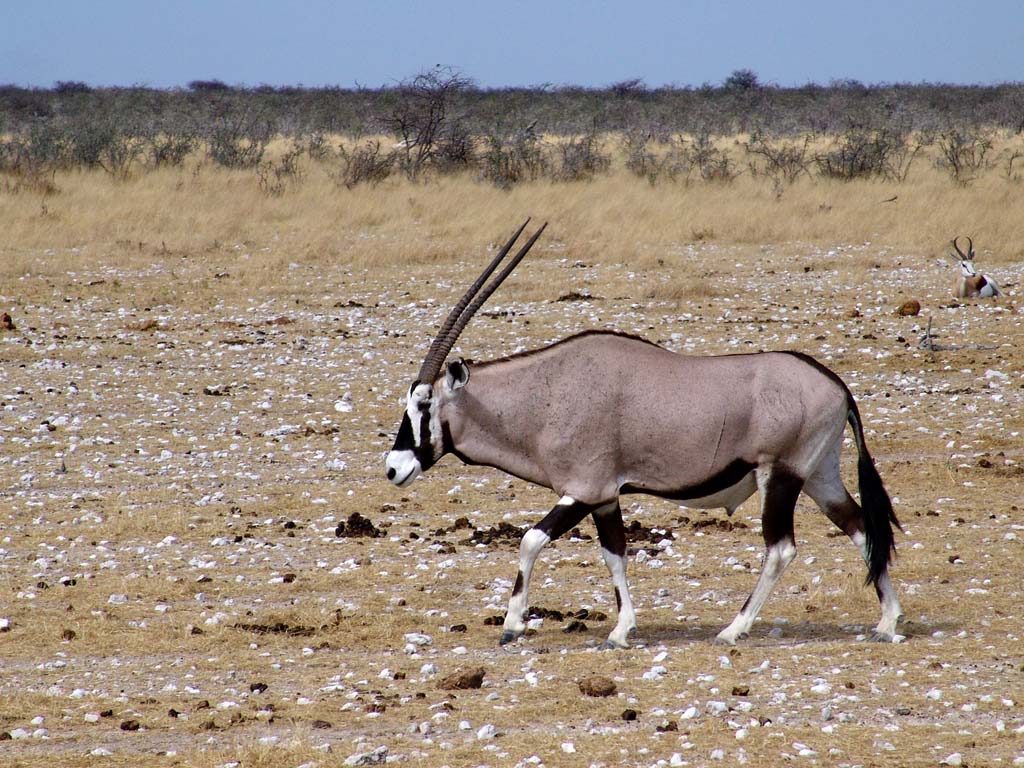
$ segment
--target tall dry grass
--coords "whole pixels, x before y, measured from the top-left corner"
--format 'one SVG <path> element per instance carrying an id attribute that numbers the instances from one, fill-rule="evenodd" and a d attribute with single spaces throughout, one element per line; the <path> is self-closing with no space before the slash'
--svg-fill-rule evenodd
<path id="1" fill-rule="evenodd" d="M 0 191 L 0 274 L 9 277 L 26 272 L 64 272 L 102 256 L 106 264 L 171 257 L 196 258 L 217 251 L 242 255 L 253 265 L 273 270 L 285 261 L 304 260 L 361 266 L 458 259 L 501 237 L 526 216 L 551 221 L 550 238 L 566 257 L 650 265 L 669 249 L 701 240 L 732 244 L 869 243 L 939 256 L 954 234 L 971 234 L 984 265 L 1016 261 L 1024 257 L 1018 222 L 1024 219 L 1024 185 L 994 167 L 968 185 L 956 184 L 938 164 L 934 146 L 920 153 L 904 183 L 859 180 L 842 182 L 809 175 L 781 188 L 749 172 L 738 137 L 720 142 L 742 172 L 733 182 L 649 181 L 629 173 L 617 156 L 610 171 L 586 182 L 532 181 L 501 191 L 468 171 L 411 182 L 397 175 L 375 186 L 362 185 L 349 189 L 337 182 L 336 166 L 303 158 L 300 178 L 277 196 L 265 194 L 252 171 L 225 170 L 195 157 L 185 167 L 142 171 L 121 182 L 100 171 L 57 172 L 55 194 Z M 614 154 L 614 139 L 604 145 Z"/>

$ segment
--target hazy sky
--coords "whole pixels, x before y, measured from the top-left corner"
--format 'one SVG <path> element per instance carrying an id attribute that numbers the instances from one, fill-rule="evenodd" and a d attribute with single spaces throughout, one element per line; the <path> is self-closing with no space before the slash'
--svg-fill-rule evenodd
<path id="1" fill-rule="evenodd" d="M 182 86 L 195 79 L 218 79 L 231 84 L 378 86 L 391 84 L 438 64 L 455 67 L 484 87 L 543 84 L 601 86 L 637 76 L 652 86 L 718 84 L 735 69 L 752 68 L 763 82 L 787 86 L 852 78 L 866 83 L 897 82 L 989 83 L 1024 80 L 1024 0 L 746 0 L 636 0 L 632 2 L 437 0 L 430 2 L 221 0 L 8 0 L 0 14 L 0 83 L 48 87 L 58 80 L 78 80 L 94 85 Z"/>

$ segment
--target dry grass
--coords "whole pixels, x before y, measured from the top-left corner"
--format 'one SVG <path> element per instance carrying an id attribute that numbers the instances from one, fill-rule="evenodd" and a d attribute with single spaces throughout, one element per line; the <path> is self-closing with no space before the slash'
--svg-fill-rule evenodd
<path id="1" fill-rule="evenodd" d="M 315 263 L 368 265 L 422 263 L 461 257 L 496 237 L 525 212 L 552 221 L 551 236 L 564 245 L 566 258 L 625 260 L 648 267 L 666 248 L 700 242 L 731 244 L 817 243 L 821 245 L 868 243 L 940 255 L 954 233 L 971 233 L 985 265 L 1018 261 L 1024 253 L 1015 225 L 1024 215 L 1020 183 L 1008 180 L 995 167 L 967 186 L 956 185 L 938 168 L 934 149 L 920 155 L 904 184 L 868 181 L 842 182 L 803 177 L 777 197 L 769 181 L 744 173 L 734 183 L 649 183 L 626 172 L 617 161 L 612 172 L 583 183 L 532 182 L 502 192 L 469 176 L 448 176 L 414 184 L 396 177 L 375 187 L 343 188 L 332 177 L 332 162 L 303 164 L 302 181 L 277 198 L 260 192 L 254 172 L 229 171 L 193 160 L 184 168 L 142 172 L 122 183 L 99 171 L 57 174 L 58 195 L 40 196 L 29 193 L 4 195 L 4 275 L 44 269 L 59 273 L 77 263 L 90 264 L 100 248 L 106 260 L 171 254 L 191 258 L 226 248 L 249 253 L 251 262 L 275 270 L 282 266 L 277 253 L 286 248 L 289 258 Z M 741 168 L 745 165 L 738 138 L 722 142 Z M 1007 153 L 1014 145 L 1009 139 L 998 149 Z M 59 257 L 46 258 L 46 251 L 59 251 Z"/>
<path id="2" fill-rule="evenodd" d="M 1022 204 L 994 180 L 959 190 L 922 169 L 890 205 L 885 185 L 802 183 L 777 199 L 749 178 L 728 186 L 652 187 L 621 174 L 583 185 L 534 185 L 503 193 L 464 178 L 347 191 L 310 171 L 305 184 L 281 198 L 267 198 L 246 174 L 160 172 L 120 185 L 94 175 L 59 176 L 59 196 L 6 198 L 0 303 L 18 327 L 0 334 L 0 611 L 11 631 L 0 633 L 0 734 L 25 730 L 30 737 L 0 744 L 5 766 L 93 765 L 136 766 L 332 766 L 382 745 L 418 766 L 516 765 L 536 755 L 548 765 L 653 765 L 677 755 L 697 766 L 722 752 L 725 763 L 931 765 L 957 751 L 973 766 L 1020 760 L 1024 697 L 1019 574 L 1024 370 L 1016 287 L 1002 303 L 951 302 L 948 266 L 934 263 L 952 228 L 972 232 L 982 261 L 1004 283 L 1017 283 L 1024 261 L 1009 232 Z M 846 377 L 860 401 L 874 454 L 904 523 L 894 572 L 909 620 L 905 645 L 871 646 L 858 639 L 878 616 L 856 552 L 806 503 L 798 510 L 798 557 L 749 641 L 728 652 L 709 644 L 743 602 L 760 564 L 759 520 L 753 500 L 735 514 L 745 528 L 697 530 L 670 504 L 630 496 L 626 517 L 676 534 L 662 567 L 629 566 L 641 624 L 638 647 L 616 654 L 592 650 L 611 624 L 592 620 L 583 634 L 563 634 L 552 619 L 519 645 L 502 651 L 484 618 L 501 612 L 515 569 L 514 543 L 471 547 L 457 517 L 477 527 L 535 522 L 553 501 L 549 493 L 449 458 L 404 492 L 384 482 L 381 459 L 399 419 L 398 401 L 437 322 L 491 242 L 526 214 L 553 221 L 549 236 L 467 332 L 458 353 L 484 359 L 590 327 L 616 327 L 691 353 L 794 347 L 815 355 Z M 614 601 L 595 541 L 560 541 L 546 552 L 535 576 L 534 604 L 561 610 L 587 607 L 614 615 Z M 439 676 L 472 665 L 487 669 L 482 690 L 449 692 L 436 688 Z M 375 539 L 337 538 L 334 527 L 358 511 L 386 533 Z M 620 693 L 607 699 L 582 698 L 575 682 L 593 672 L 613 677 Z M 922 302 L 921 317 L 900 317 L 892 311 L 906 297 Z M 916 346 L 929 317 L 943 352 Z M 431 643 L 407 654 L 406 633 L 430 634 Z M 488 723 L 498 732 L 488 740 L 475 735 Z M 350 392 L 352 412 L 334 408 Z"/>

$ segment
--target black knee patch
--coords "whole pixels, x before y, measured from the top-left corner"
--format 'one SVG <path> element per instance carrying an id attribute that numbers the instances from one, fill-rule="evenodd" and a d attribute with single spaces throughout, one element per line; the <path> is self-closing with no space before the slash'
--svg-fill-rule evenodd
<path id="1" fill-rule="evenodd" d="M 771 471 L 765 491 L 762 521 L 763 535 L 766 545 L 770 547 L 786 539 L 793 540 L 795 505 L 805 480 L 784 467 L 774 467 Z"/>

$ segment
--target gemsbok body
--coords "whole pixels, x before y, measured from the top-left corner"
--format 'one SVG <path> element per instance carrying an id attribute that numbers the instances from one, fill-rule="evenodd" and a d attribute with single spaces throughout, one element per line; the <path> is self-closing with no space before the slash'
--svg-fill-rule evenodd
<path id="1" fill-rule="evenodd" d="M 841 378 L 810 357 L 793 351 L 721 356 L 681 356 L 634 336 L 610 332 L 584 332 L 530 352 L 481 363 L 445 359 L 469 319 L 519 262 L 543 230 L 542 226 L 485 288 L 480 289 L 527 225 L 522 225 L 448 316 L 410 387 L 404 417 L 386 462 L 387 478 L 403 487 L 449 452 L 466 463 L 491 466 L 554 491 L 560 497 L 546 517 L 524 533 L 520 546 L 519 567 L 499 641 L 504 645 L 524 634 L 530 577 L 541 548 L 592 515 L 614 588 L 619 617 L 604 646 L 625 648 L 637 622 L 626 578 L 626 537 L 619 501 L 621 494 L 647 494 L 699 508 L 725 508 L 730 514 L 756 491 L 760 493 L 765 559 L 752 594 L 715 642 L 731 644 L 747 636 L 765 600 L 795 555 L 794 509 L 802 491 L 860 548 L 881 604 L 881 617 L 872 638 L 893 643 L 903 639 L 896 631 L 901 611 L 888 571 L 897 521 L 887 492 L 868 452 L 857 404 Z M 858 453 L 860 505 L 851 497 L 840 478 L 840 454 L 846 425 L 850 424 Z"/>
<path id="2" fill-rule="evenodd" d="M 951 242 L 957 255 L 949 254 L 950 258 L 958 263 L 961 271 L 955 282 L 955 293 L 957 298 L 988 298 L 1001 295 L 1001 291 L 995 281 L 987 275 L 977 272 L 974 265 L 975 253 L 972 240 L 967 235 L 968 249 L 966 255 L 958 246 L 959 235 Z"/>

